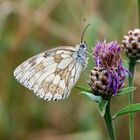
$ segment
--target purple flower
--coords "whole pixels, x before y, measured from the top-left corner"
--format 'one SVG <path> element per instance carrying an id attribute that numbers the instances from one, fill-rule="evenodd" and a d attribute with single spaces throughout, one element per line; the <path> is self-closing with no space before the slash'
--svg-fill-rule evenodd
<path id="1" fill-rule="evenodd" d="M 116 41 L 111 41 L 113 42 L 106 43 L 106 41 L 102 42 L 98 42 L 96 45 L 95 49 L 93 51 L 93 55 L 95 58 L 96 65 L 99 67 L 110 69 L 112 69 L 116 67 L 118 67 L 119 62 L 120 64 L 121 59 L 120 55 L 121 49 L 119 45 Z"/>
<path id="2" fill-rule="evenodd" d="M 94 92 L 96 95 L 100 95 L 104 97 L 117 95 L 117 93 L 121 91 L 121 90 L 124 86 L 124 81 L 128 72 L 126 68 L 124 68 L 122 64 L 121 53 L 121 49 L 119 45 L 116 41 L 113 41 L 108 43 L 107 44 L 105 40 L 104 42 L 98 42 L 93 50 L 93 56 L 95 60 L 95 67 L 92 71 L 91 69 L 90 79 L 89 82 L 88 82 L 91 88 Z"/>

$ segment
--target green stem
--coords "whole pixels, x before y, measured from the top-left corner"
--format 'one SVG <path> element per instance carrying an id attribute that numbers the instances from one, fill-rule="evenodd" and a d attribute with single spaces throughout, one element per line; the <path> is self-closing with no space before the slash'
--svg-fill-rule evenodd
<path id="1" fill-rule="evenodd" d="M 138 17 L 139 27 L 140 29 L 140 0 L 138 0 Z"/>
<path id="2" fill-rule="evenodd" d="M 132 59 L 130 59 L 129 66 L 129 71 L 130 71 L 132 75 L 129 75 L 129 87 L 132 87 L 133 86 L 134 74 L 136 64 L 136 60 Z M 132 113 L 130 113 L 129 118 L 130 124 L 129 122 L 130 127 L 129 125 L 129 130 L 130 140 L 134 140 L 134 114 Z M 133 104 L 134 97 L 133 96 L 133 92 L 130 92 L 129 95 L 129 105 L 132 104 Z"/>
<path id="3" fill-rule="evenodd" d="M 129 71 L 133 74 L 131 75 L 133 76 L 129 75 L 129 87 L 133 86 L 134 75 L 136 64 L 136 60 L 132 59 L 130 59 L 129 66 Z M 129 130 L 130 140 L 134 140 L 134 113 L 130 113 L 129 118 L 129 123 L 130 121 L 129 126 Z M 130 92 L 129 95 L 129 105 L 133 104 L 134 101 L 133 92 Z M 138 0 L 138 15 L 139 29 L 140 27 L 140 0 Z"/>
<path id="4" fill-rule="evenodd" d="M 116 140 L 116 134 L 115 136 L 114 126 L 112 120 L 112 118 L 110 112 L 110 101 L 109 99 L 107 106 L 106 107 L 106 111 L 104 117 L 104 118 L 106 125 L 110 138 L 110 140 Z"/>

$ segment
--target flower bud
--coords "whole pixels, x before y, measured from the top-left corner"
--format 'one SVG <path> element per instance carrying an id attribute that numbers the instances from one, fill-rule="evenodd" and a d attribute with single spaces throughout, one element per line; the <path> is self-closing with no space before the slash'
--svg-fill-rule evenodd
<path id="1" fill-rule="evenodd" d="M 126 55 L 130 58 L 136 59 L 136 60 L 140 59 L 140 29 L 133 29 L 135 30 L 131 30 L 127 33 L 129 34 L 124 36 L 124 40 L 122 41 L 123 45 L 122 45 L 125 51 Z"/>

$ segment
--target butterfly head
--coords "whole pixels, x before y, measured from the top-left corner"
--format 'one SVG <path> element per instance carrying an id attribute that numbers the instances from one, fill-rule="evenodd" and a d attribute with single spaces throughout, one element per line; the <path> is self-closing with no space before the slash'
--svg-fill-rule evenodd
<path id="1" fill-rule="evenodd" d="M 79 48 L 83 49 L 87 49 L 87 45 L 85 41 L 84 42 L 79 44 Z"/>
<path id="2" fill-rule="evenodd" d="M 87 50 L 87 45 L 85 41 L 83 42 L 78 45 L 76 45 L 76 48 L 80 54 L 81 53 L 86 54 Z"/>
<path id="3" fill-rule="evenodd" d="M 86 42 L 82 42 L 84 43 L 80 43 L 78 46 L 78 48 L 79 52 L 83 52 L 85 55 L 87 51 L 87 46 Z"/>

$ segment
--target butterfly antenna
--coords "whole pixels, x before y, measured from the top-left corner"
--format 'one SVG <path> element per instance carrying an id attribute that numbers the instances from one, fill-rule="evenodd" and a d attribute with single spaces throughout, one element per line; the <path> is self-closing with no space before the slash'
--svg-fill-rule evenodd
<path id="1" fill-rule="evenodd" d="M 82 34 L 81 39 L 81 44 L 83 41 L 83 39 L 85 32 L 87 29 L 91 24 L 88 24 L 85 28 Z"/>

